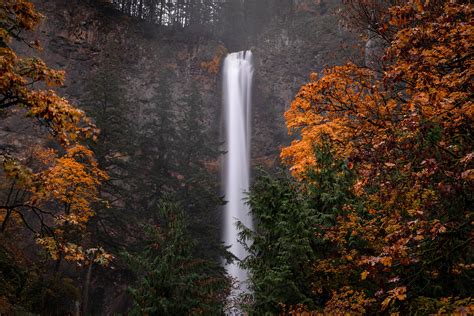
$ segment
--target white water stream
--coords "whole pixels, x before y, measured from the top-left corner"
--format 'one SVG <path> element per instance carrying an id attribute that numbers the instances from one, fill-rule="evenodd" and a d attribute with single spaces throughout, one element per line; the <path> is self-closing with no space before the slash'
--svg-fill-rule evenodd
<path id="1" fill-rule="evenodd" d="M 247 227 L 252 228 L 252 220 L 249 213 L 249 209 L 244 200 L 249 189 L 250 163 L 250 123 L 252 82 L 254 69 L 251 50 L 229 54 L 225 59 L 223 74 L 223 99 L 226 141 L 226 153 L 224 159 L 223 179 L 226 198 L 224 226 L 224 243 L 231 246 L 230 251 L 241 260 L 247 256 L 245 249 L 238 241 L 238 230 L 235 224 L 238 220 Z M 247 272 L 239 267 L 238 262 L 226 266 L 228 273 L 238 281 L 239 287 L 236 294 L 247 292 Z"/>

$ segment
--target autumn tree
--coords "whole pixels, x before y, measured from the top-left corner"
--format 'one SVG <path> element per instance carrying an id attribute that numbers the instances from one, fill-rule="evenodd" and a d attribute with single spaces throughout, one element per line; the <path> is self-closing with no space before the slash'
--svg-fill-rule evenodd
<path id="1" fill-rule="evenodd" d="M 99 168 L 91 150 L 83 142 L 88 139 L 95 140 L 98 131 L 83 111 L 69 104 L 67 100 L 59 96 L 52 90 L 46 90 L 42 88 L 63 85 L 64 73 L 47 67 L 40 59 L 32 57 L 18 57 L 11 45 L 12 39 L 35 48 L 39 48 L 39 42 L 28 42 L 23 33 L 35 29 L 42 17 L 30 2 L 21 0 L 6 0 L 0 6 L 0 110 L 9 115 L 21 115 L 36 122 L 46 130 L 52 138 L 50 142 L 51 146 L 39 146 L 30 153 L 15 153 L 7 149 L 0 151 L 1 175 L 0 230 L 2 240 L 14 234 L 18 227 L 22 227 L 32 232 L 35 239 L 58 263 L 63 259 L 86 263 L 86 250 L 75 243 L 90 217 L 94 215 L 94 203 L 99 202 L 97 191 L 100 184 L 108 176 Z M 110 259 L 105 252 L 102 258 L 106 263 Z"/>
<path id="2" fill-rule="evenodd" d="M 308 199 L 312 199 L 311 190 L 322 186 L 324 179 L 312 178 L 309 174 L 323 172 L 326 168 L 315 155 L 314 147 L 323 146 L 328 140 L 335 159 L 346 163 L 355 173 L 355 180 L 345 195 L 354 197 L 330 210 L 333 222 L 322 226 L 316 237 L 331 250 L 313 261 L 313 273 L 307 281 L 320 301 L 316 309 L 330 313 L 374 313 L 387 312 L 410 313 L 448 313 L 461 310 L 472 310 L 472 255 L 473 149 L 472 136 L 473 110 L 472 80 L 473 46 L 472 5 L 465 1 L 414 1 L 348 1 L 349 17 L 359 17 L 359 23 L 385 43 L 377 64 L 359 65 L 351 63 L 326 69 L 321 75 L 313 74 L 310 82 L 302 87 L 285 115 L 288 129 L 300 136 L 281 152 L 281 156 L 303 187 Z M 313 205 L 320 215 L 326 214 L 323 201 Z M 303 306 L 295 306 L 293 311 L 304 310 L 312 306 L 302 301 Z"/>

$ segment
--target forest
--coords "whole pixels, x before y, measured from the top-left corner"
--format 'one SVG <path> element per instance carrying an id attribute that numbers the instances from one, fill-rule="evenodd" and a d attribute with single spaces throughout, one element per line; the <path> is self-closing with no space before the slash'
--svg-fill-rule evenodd
<path id="1" fill-rule="evenodd" d="M 464 0 L 0 0 L 0 315 L 474 315 L 474 131 L 474 5 Z M 239 171 L 229 160 L 235 153 L 230 134 L 237 118 L 227 106 L 239 104 L 237 99 L 250 108 L 243 110 L 246 143 L 238 151 Z M 227 236 L 231 225 L 239 232 L 234 237 L 245 255 L 236 253 Z M 238 213 L 251 218 L 251 223 L 227 213 L 236 204 Z M 240 189 L 238 201 L 232 200 L 228 187 Z M 237 267 L 246 273 L 237 275 L 231 267 Z M 248 170 L 240 170 L 246 158 Z"/>

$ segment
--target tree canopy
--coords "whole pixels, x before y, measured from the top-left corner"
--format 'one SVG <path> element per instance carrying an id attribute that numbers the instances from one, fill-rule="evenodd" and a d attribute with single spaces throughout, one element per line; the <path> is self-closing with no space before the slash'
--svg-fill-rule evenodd
<path id="1" fill-rule="evenodd" d="M 472 5 L 463 1 L 427 1 L 413 0 L 404 2 L 348 1 L 344 9 L 345 22 L 378 39 L 380 47 L 377 63 L 359 65 L 352 63 L 325 69 L 320 75 L 312 73 L 311 81 L 302 87 L 285 114 L 288 130 L 300 136 L 281 151 L 281 156 L 298 182 L 302 200 L 317 201 L 309 206 L 302 205 L 304 213 L 312 210 L 314 218 L 306 224 L 307 217 L 297 224 L 317 230 L 313 236 L 318 241 L 301 255 L 311 259 L 307 280 L 314 296 L 309 304 L 305 300 L 297 301 L 289 295 L 279 298 L 287 311 L 299 312 L 313 310 L 331 313 L 437 313 L 472 310 L 472 253 L 473 151 L 472 132 L 474 108 L 472 86 L 473 46 Z M 256 281 L 256 308 L 270 299 L 260 285 L 267 256 L 275 250 L 274 258 L 285 255 L 302 257 L 299 252 L 279 248 L 279 240 L 264 239 L 260 245 L 260 231 L 256 230 L 256 242 L 250 249 L 258 249 L 248 263 Z M 323 162 L 317 153 L 328 144 L 334 161 L 341 161 L 356 175 L 353 183 L 339 194 L 344 187 L 325 187 L 327 177 L 313 177 L 332 170 L 341 176 L 345 171 Z M 253 209 L 257 218 L 266 214 L 285 214 L 278 206 L 285 195 L 275 192 L 280 202 L 266 205 L 263 213 L 260 199 L 272 191 L 263 191 L 256 185 L 251 203 L 257 203 Z M 296 279 L 289 274 L 283 283 L 289 284 Z M 275 231 L 286 222 L 273 223 Z M 293 235 L 288 224 L 285 233 Z M 315 198 L 314 192 L 320 192 L 320 198 Z M 321 223 L 321 217 L 331 219 Z M 262 217 L 263 226 L 268 217 Z"/>
<path id="2" fill-rule="evenodd" d="M 64 73 L 47 67 L 45 63 L 38 58 L 18 57 L 10 45 L 12 38 L 34 48 L 39 48 L 39 42 L 29 43 L 23 33 L 35 29 L 42 17 L 29 1 L 13 1 L 7 0 L 0 5 L 0 51 L 1 55 L 0 62 L 0 109 L 13 115 L 17 113 L 45 128 L 53 138 L 54 146 L 37 146 L 28 153 L 16 153 L 4 148 L 0 152 L 1 173 L 2 181 L 1 186 L 5 193 L 1 195 L 0 210 L 1 233 L 5 234 L 19 224 L 31 231 L 38 244 L 42 245 L 56 261 L 62 258 L 75 261 L 86 261 L 85 250 L 71 241 L 70 237 L 73 230 L 82 231 L 90 217 L 94 214 L 93 207 L 94 203 L 99 202 L 98 189 L 101 182 L 107 178 L 107 174 L 99 168 L 93 153 L 85 144 L 85 140 L 96 138 L 98 131 L 83 111 L 75 107 L 51 90 L 44 90 L 44 86 L 54 87 L 62 85 Z M 110 259 L 104 252 L 104 263 Z"/>

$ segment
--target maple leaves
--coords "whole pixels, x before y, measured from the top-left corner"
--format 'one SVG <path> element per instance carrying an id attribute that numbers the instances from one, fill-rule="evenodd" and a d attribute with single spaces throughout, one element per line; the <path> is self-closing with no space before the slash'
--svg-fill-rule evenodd
<path id="1" fill-rule="evenodd" d="M 23 0 L 7 0 L 0 7 L 0 17 L 2 21 L 0 28 L 0 72 L 0 109 L 5 109 L 14 106 L 20 106 L 27 109 L 27 115 L 39 119 L 61 143 L 67 145 L 76 140 L 93 137 L 98 131 L 84 112 L 69 104 L 67 100 L 58 96 L 53 90 L 42 90 L 34 89 L 34 83 L 42 82 L 51 87 L 63 85 L 64 72 L 48 68 L 44 62 L 36 58 L 19 58 L 9 46 L 12 38 L 26 42 L 20 33 L 24 30 L 33 30 L 43 17 L 35 11 L 33 4 Z M 37 42 L 29 46 L 38 47 Z"/>
<path id="2" fill-rule="evenodd" d="M 82 145 L 76 145 L 67 149 L 65 155 L 59 157 L 55 151 L 49 149 L 46 153 L 42 153 L 44 161 L 49 163 L 49 168 L 35 174 L 34 180 L 37 185 L 32 189 L 31 204 L 38 205 L 53 200 L 60 202 L 67 206 L 67 212 L 61 215 L 57 220 L 62 223 L 66 222 L 75 225 L 84 225 L 93 214 L 91 204 L 99 201 L 97 194 L 97 188 L 101 181 L 108 179 L 106 173 L 99 169 L 91 151 Z"/>
<path id="3" fill-rule="evenodd" d="M 63 84 L 64 72 L 51 69 L 42 61 L 36 58 L 19 58 L 9 45 L 12 39 L 24 42 L 33 48 L 39 48 L 39 42 L 27 43 L 21 32 L 33 30 L 38 24 L 42 17 L 35 9 L 32 3 L 24 0 L 4 0 L 0 6 L 0 111 L 16 107 L 24 108 L 27 117 L 37 119 L 50 133 L 61 147 L 61 150 L 44 149 L 36 150 L 30 158 L 28 163 L 10 154 L 0 152 L 1 176 L 11 183 L 5 189 L 5 201 L 0 202 L 1 233 L 5 232 L 10 224 L 21 223 L 34 234 L 37 243 L 43 246 L 56 261 L 63 256 L 68 260 L 83 262 L 88 252 L 67 240 L 73 231 L 82 231 L 90 217 L 94 214 L 93 205 L 100 202 L 98 195 L 98 188 L 101 182 L 107 179 L 106 173 L 99 168 L 92 152 L 83 144 L 86 139 L 96 140 L 98 131 L 83 111 L 73 106 L 65 99 L 59 96 L 52 90 L 36 89 L 36 83 L 42 83 L 49 87 L 59 86 Z M 104 251 L 96 257 L 105 264 L 109 257 Z"/>
<path id="4" fill-rule="evenodd" d="M 334 251 L 325 258 L 315 262 L 315 272 L 330 275 L 350 291 L 363 291 L 380 310 L 403 308 L 406 301 L 419 295 L 436 297 L 453 295 L 453 288 L 462 288 L 467 273 L 454 277 L 459 271 L 456 267 L 473 262 L 469 252 L 472 248 L 472 213 L 469 206 L 472 201 L 472 175 L 473 71 L 473 6 L 461 1 L 407 1 L 389 8 L 376 19 L 379 30 L 374 29 L 388 44 L 384 56 L 379 57 L 383 62 L 380 70 L 350 63 L 325 70 L 322 76 L 312 75 L 310 82 L 301 88 L 285 115 L 288 130 L 301 136 L 281 151 L 281 158 L 289 165 L 294 176 L 304 183 L 309 181 L 307 170 L 321 168 L 314 154 L 314 146 L 321 146 L 329 139 L 336 158 L 348 161 L 358 176 L 352 191 L 364 204 L 364 211 L 348 203 L 338 211 L 337 225 L 323 228 L 322 238 L 334 246 Z M 342 297 L 347 302 L 348 296 L 335 290 L 327 308 L 336 306 Z M 368 9 L 370 1 L 350 2 L 354 9 L 358 5 Z M 357 280 L 344 274 L 349 268 L 357 271 Z M 428 284 L 438 284 L 442 290 L 435 291 L 427 290 Z M 391 34 L 382 35 L 390 30 Z"/>

